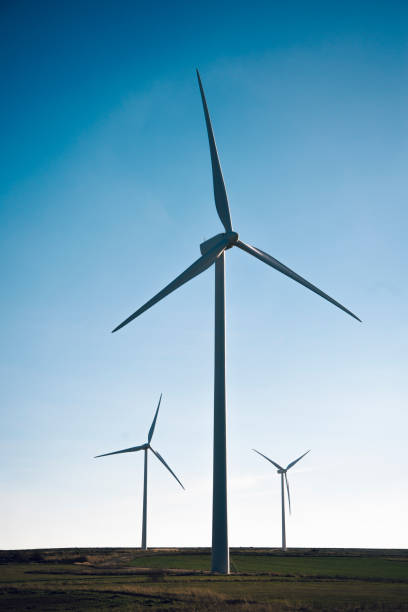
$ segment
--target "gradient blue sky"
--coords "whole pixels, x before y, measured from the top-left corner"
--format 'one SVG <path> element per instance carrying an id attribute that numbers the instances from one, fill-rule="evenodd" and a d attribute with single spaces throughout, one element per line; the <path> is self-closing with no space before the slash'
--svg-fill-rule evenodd
<path id="1" fill-rule="evenodd" d="M 279 480 L 271 466 L 249 449 L 254 448 L 285 464 L 309 448 L 313 450 L 292 472 L 293 515 L 288 524 L 288 546 L 407 547 L 407 302 L 407 123 L 408 9 L 405 2 L 253 2 L 3 2 L 0 9 L 0 37 L 3 92 L 1 106 L 0 218 L 2 294 L 1 414 L 1 548 L 140 545 L 142 456 L 138 454 L 92 460 L 93 455 L 144 442 L 160 392 L 165 393 L 153 443 L 187 487 L 185 493 L 153 457 L 150 464 L 148 541 L 152 546 L 210 545 L 211 521 L 213 340 L 213 272 L 209 270 L 114 336 L 109 331 L 199 256 L 199 242 L 223 230 L 213 204 L 209 151 L 195 69 L 201 70 L 230 201 L 232 220 L 242 239 L 274 255 L 362 317 L 363 325 L 236 248 L 227 254 L 227 344 L 230 543 L 235 546 L 280 545 Z"/>

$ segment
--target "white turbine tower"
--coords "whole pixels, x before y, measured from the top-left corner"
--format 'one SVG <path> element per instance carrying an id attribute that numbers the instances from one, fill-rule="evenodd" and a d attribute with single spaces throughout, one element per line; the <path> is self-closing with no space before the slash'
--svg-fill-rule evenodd
<path id="1" fill-rule="evenodd" d="M 286 552 L 286 537 L 285 514 L 285 506 L 284 483 L 285 479 L 288 499 L 289 511 L 291 515 L 291 504 L 289 486 L 287 475 L 287 471 L 291 468 L 307 454 L 311 451 L 309 450 L 298 458 L 290 463 L 284 468 L 271 459 L 266 456 L 255 449 L 251 449 L 253 450 L 275 466 L 277 468 L 277 473 L 281 475 L 281 496 L 282 518 L 282 550 Z"/>
<path id="2" fill-rule="evenodd" d="M 200 244 L 201 257 L 112 331 L 115 332 L 143 313 L 165 297 L 215 264 L 215 312 L 214 411 L 213 474 L 212 552 L 212 571 L 229 573 L 229 558 L 227 512 L 227 475 L 226 452 L 226 392 L 225 369 L 225 272 L 224 268 L 225 252 L 234 246 L 239 248 L 314 292 L 358 320 L 359 318 L 335 300 L 277 260 L 263 251 L 240 241 L 237 233 L 232 230 L 232 226 L 227 196 L 206 101 L 200 77 L 197 71 L 209 142 L 212 169 L 214 194 L 216 209 L 225 231 Z"/>
<path id="3" fill-rule="evenodd" d="M 147 478 L 148 456 L 148 451 L 150 450 L 168 470 L 184 490 L 184 487 L 178 478 L 160 454 L 152 448 L 150 443 L 152 439 L 154 431 L 162 397 L 161 393 L 155 415 L 148 433 L 148 439 L 146 443 L 141 445 L 113 452 L 102 454 L 95 457 L 96 458 L 112 455 L 126 453 L 135 452 L 143 450 L 144 452 L 144 475 L 143 498 L 143 509 L 142 532 L 142 549 L 147 550 L 146 536 L 147 526 Z"/>

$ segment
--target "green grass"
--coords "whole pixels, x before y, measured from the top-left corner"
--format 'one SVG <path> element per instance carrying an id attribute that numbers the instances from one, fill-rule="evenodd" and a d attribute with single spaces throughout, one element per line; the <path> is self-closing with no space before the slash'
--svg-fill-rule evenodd
<path id="1" fill-rule="evenodd" d="M 131 563 L 132 566 L 142 568 L 184 569 L 189 570 L 202 570 L 209 571 L 211 564 L 211 558 L 209 553 L 203 554 L 172 554 L 168 555 L 162 554 L 150 554 L 136 555 Z"/>
<path id="2" fill-rule="evenodd" d="M 77 610 L 86 612 L 154 610 L 180 611 L 273 612 L 283 611 L 322 612 L 408 612 L 408 553 L 404 551 L 291 551 L 286 555 L 276 550 L 234 549 L 232 556 L 233 575 L 227 576 L 209 574 L 210 556 L 208 550 L 161 550 L 142 552 L 137 549 L 88 549 L 79 551 L 27 551 L 14 557 L 11 553 L 0 554 L 0 610 L 41 612 Z"/>
<path id="3" fill-rule="evenodd" d="M 408 560 L 380 558 L 349 557 L 290 557 L 254 553 L 250 554 L 231 554 L 231 570 L 242 573 L 262 573 L 267 572 L 282 575 L 303 576 L 346 577 L 408 580 Z M 211 562 L 210 553 L 205 554 L 192 554 L 174 555 L 156 554 L 135 556 L 132 565 L 136 567 L 167 568 L 172 569 L 177 568 L 189 570 L 209 570 Z"/>
<path id="4" fill-rule="evenodd" d="M 297 576 L 329 576 L 334 577 L 338 576 L 362 578 L 396 578 L 408 580 L 408 561 L 383 559 L 335 557 L 325 558 L 314 557 L 302 558 L 291 557 L 293 558 L 274 557 L 265 555 L 251 556 L 242 555 L 233 558 L 235 565 L 240 572 L 272 572 L 282 574 L 293 574 Z"/>

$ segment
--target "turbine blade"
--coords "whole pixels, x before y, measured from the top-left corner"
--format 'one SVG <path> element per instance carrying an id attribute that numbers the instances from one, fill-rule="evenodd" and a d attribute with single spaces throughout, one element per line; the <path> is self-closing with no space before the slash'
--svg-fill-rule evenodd
<path id="1" fill-rule="evenodd" d="M 160 405 L 162 397 L 162 395 L 161 393 L 159 400 L 159 401 L 155 414 L 153 421 L 149 430 L 148 437 L 148 444 L 151 441 L 154 431 L 159 410 Z"/>
<path id="2" fill-rule="evenodd" d="M 251 449 L 255 452 L 256 452 L 270 462 L 276 467 L 279 469 L 283 470 L 284 468 L 266 456 L 255 449 Z"/>
<path id="3" fill-rule="evenodd" d="M 114 333 L 120 329 L 168 295 L 178 288 L 204 271 L 212 265 L 220 253 L 224 250 L 228 243 L 228 241 L 224 238 L 213 248 L 199 258 L 189 267 L 163 289 L 141 307 L 113 330 Z"/>
<path id="4" fill-rule="evenodd" d="M 285 479 L 287 491 L 288 499 L 289 512 L 291 515 L 291 503 L 289 487 L 288 480 L 286 472 L 285 471 L 284 477 L 285 475 Z"/>
<path id="5" fill-rule="evenodd" d="M 212 127 L 204 92 L 200 76 L 197 69 L 197 74 L 206 123 L 211 158 L 213 181 L 214 195 L 216 208 L 220 219 L 227 233 L 228 232 L 232 232 L 232 227 L 227 195 L 220 164 Z"/>
<path id="6" fill-rule="evenodd" d="M 287 470 L 288 470 L 292 467 L 299 461 L 307 454 L 311 451 L 309 450 L 303 454 L 298 458 L 290 463 L 288 465 L 286 469 Z"/>
<path id="7" fill-rule="evenodd" d="M 144 450 L 148 446 L 147 444 L 143 444 L 143 445 L 133 447 L 113 452 L 103 454 L 93 457 L 96 458 L 112 455 L 124 453 L 135 452 L 140 450 Z"/>
<path id="8" fill-rule="evenodd" d="M 287 276 L 291 278 L 331 303 L 357 320 L 361 322 L 359 318 L 349 310 L 312 284 L 283 264 L 268 254 L 252 246 L 246 244 L 239 240 L 235 244 L 235 245 Z"/>
<path id="9" fill-rule="evenodd" d="M 151 450 L 162 463 L 168 470 L 173 476 L 177 481 L 183 489 L 185 489 L 181 482 L 165 461 L 161 455 L 151 447 L 150 448 Z"/>

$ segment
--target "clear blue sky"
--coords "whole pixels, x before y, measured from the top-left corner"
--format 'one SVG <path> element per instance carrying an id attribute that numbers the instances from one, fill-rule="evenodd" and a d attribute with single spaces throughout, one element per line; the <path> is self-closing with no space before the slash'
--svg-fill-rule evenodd
<path id="1" fill-rule="evenodd" d="M 213 340 L 213 273 L 211 269 L 113 336 L 109 331 L 197 258 L 202 240 L 222 231 L 213 201 L 208 144 L 195 70 L 201 70 L 229 196 L 233 224 L 243 240 L 267 251 L 338 299 L 363 319 L 362 325 L 311 293 L 237 249 L 227 253 L 228 418 L 230 542 L 235 546 L 280 545 L 279 480 L 272 467 L 250 450 L 254 447 L 284 464 L 311 447 L 312 451 L 291 474 L 293 513 L 288 525 L 288 546 L 407 547 L 407 302 L 407 127 L 408 8 L 405 2 L 254 2 L 3 2 L 0 10 L 1 96 L 0 224 L 2 293 L 1 408 L 1 548 L 140 545 L 142 455 L 136 454 L 93 460 L 93 455 L 144 443 L 160 392 L 164 395 L 153 443 L 187 487 L 185 493 L 154 458 L 150 462 L 148 541 L 152 545 L 210 545 L 211 521 Z"/>

